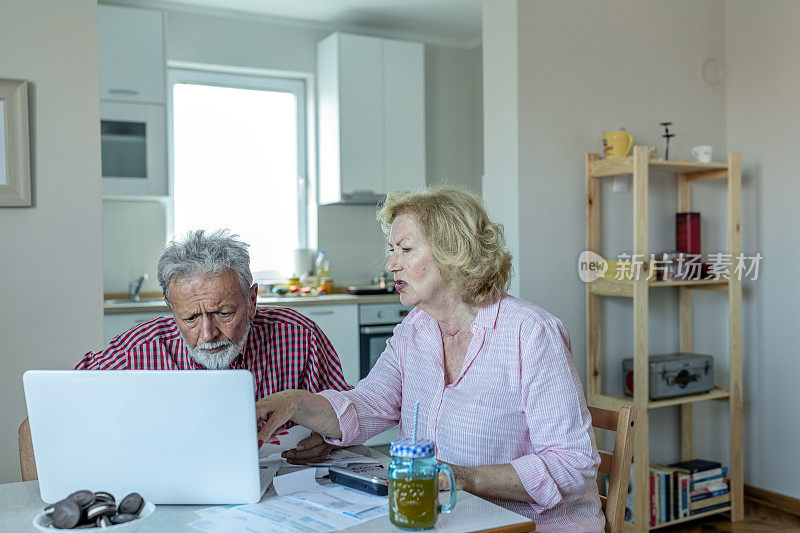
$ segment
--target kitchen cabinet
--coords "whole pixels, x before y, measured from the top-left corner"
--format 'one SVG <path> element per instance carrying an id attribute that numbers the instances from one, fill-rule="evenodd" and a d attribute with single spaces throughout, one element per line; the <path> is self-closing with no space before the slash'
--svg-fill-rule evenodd
<path id="1" fill-rule="evenodd" d="M 333 345 L 340 359 L 345 379 L 350 385 L 355 385 L 359 379 L 359 361 L 358 312 L 357 305 L 351 304 L 347 305 L 325 305 L 303 306 L 293 307 L 299 312 L 314 321 L 322 330 Z"/>
<path id="2" fill-rule="evenodd" d="M 165 57 L 163 15 L 158 11 L 106 5 L 98 5 L 98 19 L 101 137 L 102 189 L 104 197 L 125 196 L 166 196 L 168 192 L 167 179 L 165 83 Z"/>
<path id="3" fill-rule="evenodd" d="M 107 5 L 98 5 L 99 68 L 100 86 L 100 99 L 144 103 L 165 103 L 165 56 L 163 14 L 158 11 Z"/>
<path id="4" fill-rule="evenodd" d="M 342 203 L 375 203 L 378 197 L 392 190 L 410 190 L 425 185 L 424 76 L 424 47 L 417 43 L 346 34 L 336 32 L 319 42 L 317 48 L 318 69 L 317 73 L 319 126 L 319 200 L 321 204 Z"/>
<path id="5" fill-rule="evenodd" d="M 131 313 L 105 314 L 103 327 L 104 339 L 104 343 L 103 350 L 115 336 L 139 324 L 158 317 L 168 315 L 170 312 L 142 312 L 140 313 Z"/>

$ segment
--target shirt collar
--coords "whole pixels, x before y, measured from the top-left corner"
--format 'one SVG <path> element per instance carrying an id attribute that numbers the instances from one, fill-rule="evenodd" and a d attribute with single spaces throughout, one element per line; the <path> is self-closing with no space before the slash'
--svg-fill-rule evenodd
<path id="1" fill-rule="evenodd" d="M 479 308 L 477 316 L 474 323 L 477 326 L 482 327 L 487 330 L 494 329 L 496 325 L 501 302 L 505 295 L 495 301 Z"/>

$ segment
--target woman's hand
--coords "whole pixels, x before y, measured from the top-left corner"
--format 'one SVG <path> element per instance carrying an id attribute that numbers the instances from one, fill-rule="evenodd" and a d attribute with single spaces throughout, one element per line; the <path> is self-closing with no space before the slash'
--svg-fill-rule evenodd
<path id="1" fill-rule="evenodd" d="M 258 438 L 266 443 L 273 438 L 278 429 L 290 420 L 319 434 L 335 439 L 341 439 L 342 435 L 337 416 L 330 403 L 322 396 L 300 389 L 288 389 L 268 396 L 256 402 L 256 410 L 257 424 L 264 424 L 258 432 Z M 317 448 L 317 452 L 322 452 L 320 441 L 319 435 L 305 444 L 306 449 Z M 308 458 L 311 454 L 300 454 Z"/>
<path id="2" fill-rule="evenodd" d="M 256 410 L 257 424 L 265 423 L 258 433 L 258 438 L 266 443 L 273 438 L 276 431 L 294 416 L 297 410 L 298 405 L 302 391 L 290 389 L 279 392 L 263 398 L 256 402 Z"/>

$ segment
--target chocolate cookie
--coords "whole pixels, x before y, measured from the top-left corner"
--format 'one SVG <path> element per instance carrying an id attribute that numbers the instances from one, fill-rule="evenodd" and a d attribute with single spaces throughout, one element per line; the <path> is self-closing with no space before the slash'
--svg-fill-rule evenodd
<path id="1" fill-rule="evenodd" d="M 86 509 L 86 516 L 89 522 L 93 522 L 102 517 L 107 516 L 113 516 L 117 510 L 115 505 L 111 503 L 101 502 L 96 502 Z"/>
<path id="2" fill-rule="evenodd" d="M 121 501 L 118 507 L 119 514 L 130 514 L 137 515 L 141 510 L 144 504 L 143 498 L 137 493 L 131 493 L 124 497 Z"/>
<path id="3" fill-rule="evenodd" d="M 115 503 L 115 499 L 113 495 L 107 492 L 103 491 L 99 491 L 94 493 L 95 501 L 103 501 L 109 503 Z"/>
<path id="4" fill-rule="evenodd" d="M 53 515 L 53 527 L 61 529 L 71 529 L 78 525 L 81 519 L 83 513 L 79 505 L 71 499 L 65 499 L 55 504 Z"/>

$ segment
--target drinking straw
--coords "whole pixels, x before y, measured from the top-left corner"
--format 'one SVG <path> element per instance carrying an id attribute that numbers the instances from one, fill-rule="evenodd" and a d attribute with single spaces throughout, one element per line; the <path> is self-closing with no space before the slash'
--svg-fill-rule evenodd
<path id="1" fill-rule="evenodd" d="M 412 437 L 413 445 L 416 445 L 417 439 L 418 412 L 419 402 L 417 401 L 414 406 L 413 428 L 412 433 Z"/>

